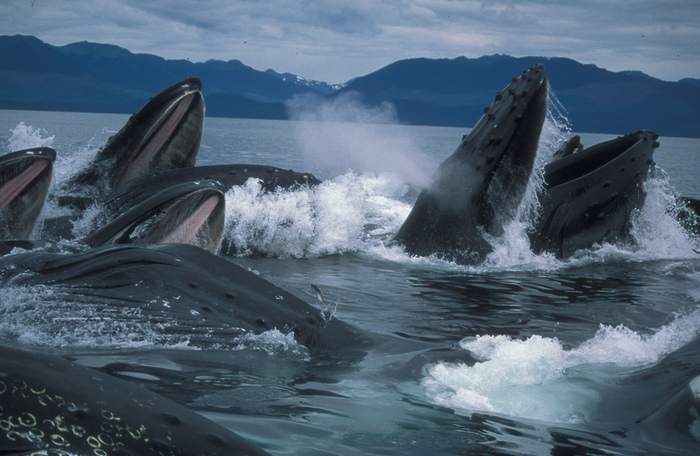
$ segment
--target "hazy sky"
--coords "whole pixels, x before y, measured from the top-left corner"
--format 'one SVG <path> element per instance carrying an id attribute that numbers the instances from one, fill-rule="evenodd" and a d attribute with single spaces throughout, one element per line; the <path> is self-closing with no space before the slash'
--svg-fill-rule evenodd
<path id="1" fill-rule="evenodd" d="M 700 0 L 398 0 L 45 0 L 0 0 L 0 35 L 33 34 L 53 46 L 83 41 L 115 44 L 136 53 L 150 53 L 170 59 L 186 59 L 196 61 L 237 59 L 258 70 L 273 69 L 331 83 L 340 83 L 372 72 L 399 59 L 422 57 L 436 58 L 473 57 L 498 53 L 522 56 L 568 57 L 615 71 L 638 70 L 665 80 L 677 80 L 684 77 L 700 77 Z"/>

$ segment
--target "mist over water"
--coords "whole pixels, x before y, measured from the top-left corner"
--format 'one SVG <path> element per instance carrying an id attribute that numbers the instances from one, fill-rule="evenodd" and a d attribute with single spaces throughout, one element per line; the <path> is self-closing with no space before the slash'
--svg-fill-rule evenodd
<path id="1" fill-rule="evenodd" d="M 296 136 L 305 158 L 312 162 L 320 162 L 338 169 L 341 173 L 349 169 L 359 174 L 389 175 L 409 185 L 424 187 L 430 183 L 430 178 L 438 163 L 419 147 L 415 139 L 411 137 L 408 129 L 390 127 L 399 124 L 394 106 L 388 103 L 383 103 L 378 107 L 369 107 L 363 104 L 360 95 L 356 93 L 345 93 L 329 100 L 313 96 L 299 96 L 290 101 L 287 106 L 291 119 L 296 121 Z"/>

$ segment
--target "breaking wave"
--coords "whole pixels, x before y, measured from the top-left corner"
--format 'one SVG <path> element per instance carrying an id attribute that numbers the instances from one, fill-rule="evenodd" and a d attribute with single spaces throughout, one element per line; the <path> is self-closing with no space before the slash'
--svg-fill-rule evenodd
<path id="1" fill-rule="evenodd" d="M 648 367 L 696 338 L 700 335 L 700 308 L 686 315 L 677 317 L 667 325 L 650 334 L 641 334 L 622 325 L 614 326 L 601 325 L 595 336 L 574 348 L 568 349 L 557 339 L 535 335 L 525 340 L 518 340 L 502 335 L 485 335 L 462 340 L 459 345 L 462 349 L 467 350 L 476 361 L 473 365 L 449 363 L 439 363 L 429 366 L 421 383 L 427 397 L 434 403 L 451 408 L 461 414 L 470 414 L 476 412 L 494 413 L 549 422 L 572 423 L 588 421 L 595 415 L 603 397 L 601 380 L 613 376 L 623 376 L 634 368 Z"/>

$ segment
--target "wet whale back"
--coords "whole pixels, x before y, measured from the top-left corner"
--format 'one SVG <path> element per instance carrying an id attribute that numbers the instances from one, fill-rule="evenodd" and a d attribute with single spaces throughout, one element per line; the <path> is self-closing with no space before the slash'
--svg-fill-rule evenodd
<path id="1" fill-rule="evenodd" d="M 162 454 L 185 455 L 237 455 L 264 456 L 266 452 L 234 433 L 190 410 L 152 392 L 102 373 L 60 358 L 31 351 L 0 345 L 0 403 L 3 421 L 14 425 L 0 427 L 0 454 L 28 454 L 32 451 L 61 455 L 75 454 L 154 455 Z"/>

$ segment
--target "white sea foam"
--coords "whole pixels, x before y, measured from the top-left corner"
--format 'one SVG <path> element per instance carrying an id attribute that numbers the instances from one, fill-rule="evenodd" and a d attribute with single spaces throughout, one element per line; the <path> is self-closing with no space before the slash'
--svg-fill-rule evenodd
<path id="1" fill-rule="evenodd" d="M 247 334 L 236 339 L 236 343 L 235 350 L 241 350 L 250 349 L 264 352 L 271 355 L 288 354 L 293 354 L 298 356 L 309 357 L 308 351 L 304 346 L 297 343 L 292 332 L 285 334 L 275 329 L 258 334 Z"/>
<path id="2" fill-rule="evenodd" d="M 650 366 L 700 335 L 700 308 L 689 314 L 678 318 L 651 334 L 641 334 L 621 325 L 615 327 L 602 325 L 594 337 L 572 349 L 565 348 L 558 339 L 533 336 L 525 340 L 517 340 L 503 335 L 486 335 L 462 340 L 460 347 L 470 352 L 477 361 L 474 365 L 448 363 L 438 363 L 428 367 L 422 383 L 426 396 L 434 403 L 454 409 L 459 413 L 488 412 L 552 422 L 579 422 L 594 414 L 601 397 L 598 382 L 607 375 L 622 375 L 630 369 Z"/>
<path id="3" fill-rule="evenodd" d="M 20 122 L 15 128 L 11 130 L 11 135 L 8 141 L 8 152 L 37 147 L 52 147 L 54 140 L 54 136 L 48 134 L 45 130 L 27 125 L 23 122 Z"/>
<path id="4" fill-rule="evenodd" d="M 232 188 L 227 194 L 227 217 L 225 236 L 234 242 L 239 253 L 246 254 L 261 252 L 273 257 L 314 257 L 348 251 L 365 250 L 367 243 L 377 243 L 371 239 L 395 231 L 407 215 L 411 207 L 395 198 L 402 190 L 402 185 L 392 185 L 388 177 L 357 176 L 352 171 L 317 186 L 294 191 L 262 192 L 259 181 L 249 180 L 244 186 Z"/>

